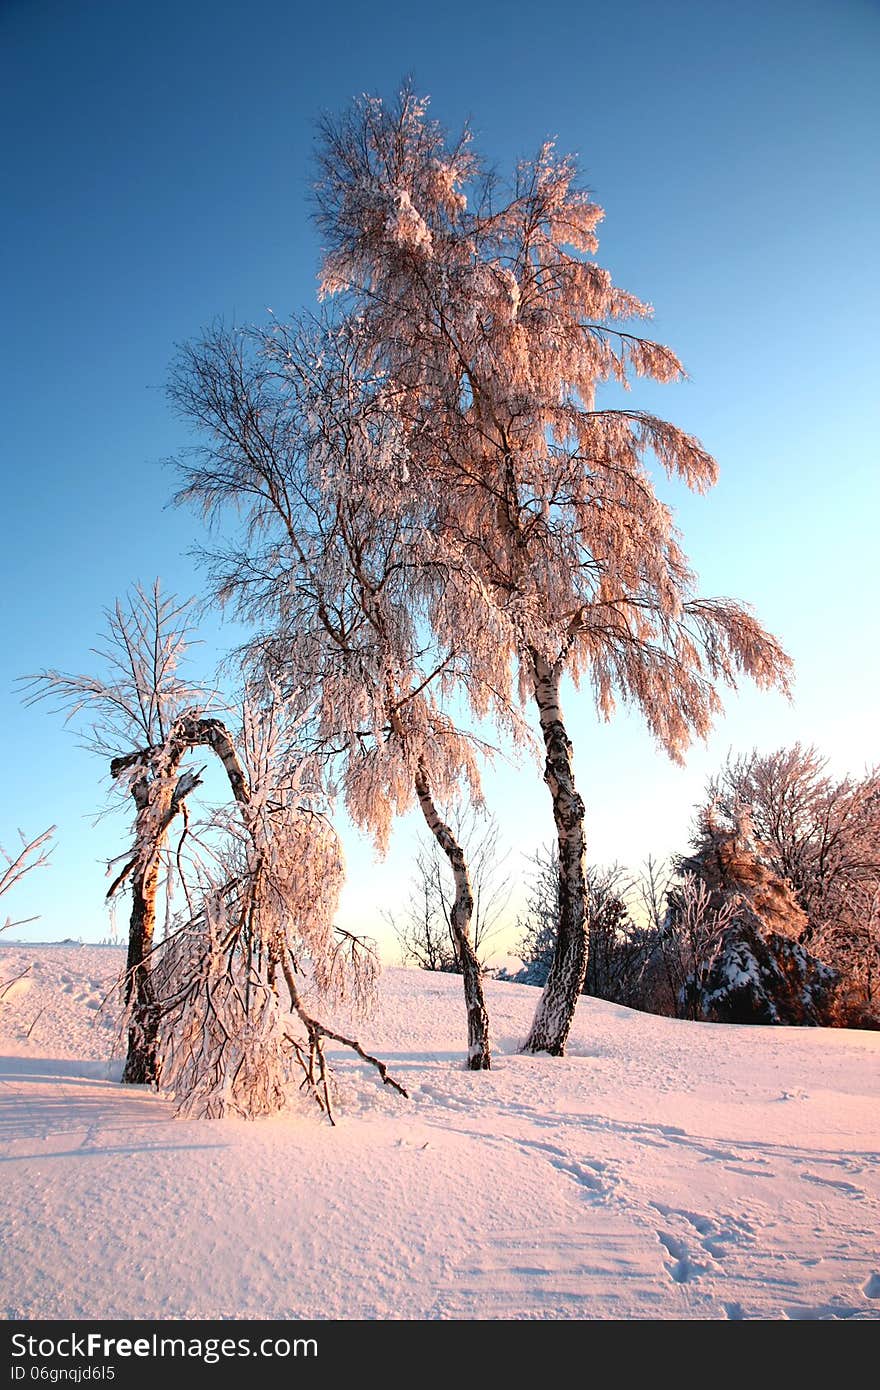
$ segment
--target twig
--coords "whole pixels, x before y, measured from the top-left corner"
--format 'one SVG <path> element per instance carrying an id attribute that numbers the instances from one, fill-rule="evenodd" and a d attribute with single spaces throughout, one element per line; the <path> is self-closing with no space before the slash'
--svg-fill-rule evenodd
<path id="1" fill-rule="evenodd" d="M 326 1094 L 326 1075 L 320 1043 L 320 1038 L 328 1038 L 348 1047 L 377 1070 L 384 1084 L 390 1086 L 405 1098 L 409 1099 L 408 1093 L 402 1085 L 389 1075 L 386 1065 L 378 1059 L 365 1051 L 357 1041 L 331 1029 L 314 1018 L 307 1012 L 301 1000 L 291 964 L 289 951 L 285 950 L 281 963 L 284 977 L 288 987 L 292 1007 L 305 1026 L 312 1046 L 318 1045 L 317 1049 L 320 1067 L 319 1080 L 323 1082 Z M 314 1086 L 313 1073 L 310 1069 L 309 1078 Z"/>
<path id="2" fill-rule="evenodd" d="M 38 1011 L 25 1035 L 25 1040 L 29 1039 L 34 1028 L 39 1019 L 45 1011 L 45 1006 Z"/>
<path id="3" fill-rule="evenodd" d="M 2 1000 L 15 984 L 27 976 L 30 972 L 31 967 L 27 966 L 21 973 L 7 981 L 0 983 L 0 1000 Z"/>

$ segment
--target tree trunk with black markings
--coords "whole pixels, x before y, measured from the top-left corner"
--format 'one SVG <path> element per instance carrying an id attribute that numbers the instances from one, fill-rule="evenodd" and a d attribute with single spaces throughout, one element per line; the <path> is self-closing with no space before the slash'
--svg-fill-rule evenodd
<path id="1" fill-rule="evenodd" d="M 472 944 L 470 926 L 474 903 L 464 852 L 449 827 L 442 819 L 434 803 L 426 775 L 421 769 L 416 776 L 416 791 L 425 821 L 447 858 L 454 876 L 455 894 L 450 915 L 450 924 L 461 967 L 468 1023 L 468 1070 L 489 1070 L 491 1065 L 488 1015 L 483 992 L 481 968 Z"/>
<path id="2" fill-rule="evenodd" d="M 584 804 L 575 786 L 572 759 L 572 746 L 565 728 L 559 695 L 560 665 L 553 667 L 537 653 L 532 652 L 534 691 L 546 753 L 544 779 L 550 791 L 557 834 L 559 874 L 558 923 L 555 951 L 550 971 L 523 1051 L 529 1053 L 546 1052 L 560 1057 L 563 1053 L 585 977 L 588 958 L 588 926 L 586 910 Z"/>

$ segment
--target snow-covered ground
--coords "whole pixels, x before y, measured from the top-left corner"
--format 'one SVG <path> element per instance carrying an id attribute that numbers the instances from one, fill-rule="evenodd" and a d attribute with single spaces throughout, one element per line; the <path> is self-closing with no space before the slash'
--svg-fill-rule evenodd
<path id="1" fill-rule="evenodd" d="M 340 1052 L 338 1127 L 331 1129 L 312 1107 L 258 1122 L 181 1120 L 161 1095 L 116 1084 L 120 1064 L 108 1062 L 114 1029 L 97 1007 L 124 960 L 115 947 L 0 946 L 0 979 L 31 969 L 0 1006 L 0 1155 L 3 1161 L 0 1238 L 0 1313 L 7 1318 L 736 1318 L 880 1318 L 880 1033 L 729 1027 L 670 1021 L 583 999 L 565 1060 L 517 1056 L 537 995 L 527 986 L 488 984 L 497 1059 L 490 1074 L 462 1070 L 463 1006 L 458 978 L 390 970 L 382 977 L 380 1007 L 359 1035 L 411 1092 L 409 1102 L 381 1087 L 373 1070 Z"/>

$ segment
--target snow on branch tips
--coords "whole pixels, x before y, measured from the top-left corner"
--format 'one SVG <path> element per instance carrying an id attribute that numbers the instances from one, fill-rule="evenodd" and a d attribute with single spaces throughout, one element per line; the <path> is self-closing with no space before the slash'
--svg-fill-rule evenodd
<path id="1" fill-rule="evenodd" d="M 156 949 L 153 978 L 158 1004 L 158 1050 L 161 1080 L 188 1113 L 217 1116 L 232 1112 L 248 1117 L 274 1111 L 285 1105 L 292 1067 L 301 1069 L 304 1084 L 332 1123 L 332 1079 L 323 1049 L 327 1037 L 347 1046 L 377 1069 L 384 1083 L 406 1095 L 381 1062 L 366 1053 L 357 1042 L 318 1020 L 304 1001 L 307 990 L 326 1003 L 349 994 L 360 1009 L 370 1000 L 378 961 L 368 944 L 332 926 L 344 872 L 338 839 L 319 803 L 307 759 L 292 764 L 283 708 L 278 702 L 261 708 L 245 702 L 242 712 L 243 793 L 214 823 L 224 836 L 216 867 L 201 866 L 195 913 Z M 285 984 L 289 1003 L 283 1004 L 278 991 Z"/>
<path id="2" fill-rule="evenodd" d="M 365 98 L 320 127 L 318 219 L 326 248 L 321 288 L 360 324 L 366 360 L 382 380 L 408 430 L 410 491 L 424 500 L 423 521 L 441 563 L 434 572 L 442 594 L 432 613 L 437 627 L 448 622 L 450 574 L 469 576 L 452 594 L 459 640 L 477 671 L 487 670 L 481 634 L 491 630 L 493 667 L 516 664 L 522 698 L 535 704 L 546 754 L 545 780 L 552 799 L 560 883 L 556 950 L 526 1050 L 562 1054 L 588 964 L 585 802 L 576 784 L 573 753 L 559 699 L 564 677 L 585 678 L 600 717 L 608 718 L 620 698 L 640 709 L 659 742 L 674 757 L 707 731 L 721 704 L 716 688 L 746 674 L 761 687 L 785 687 L 790 663 L 779 644 L 740 605 L 699 599 L 668 510 L 657 497 L 650 470 L 654 465 L 698 493 L 715 484 L 718 465 L 697 438 L 642 409 L 601 408 L 598 397 L 604 384 L 673 383 L 686 375 L 674 351 L 636 331 L 651 307 L 620 288 L 596 261 L 601 210 L 577 183 L 577 163 L 546 141 L 506 179 L 488 177 L 467 136 L 455 139 L 427 115 L 427 101 L 405 86 L 393 104 Z"/>
<path id="3" fill-rule="evenodd" d="M 0 845 L 0 858 L 6 862 L 5 869 L 0 866 L 0 897 L 12 890 L 23 878 L 27 873 L 48 863 L 52 850 L 49 843 L 57 828 L 53 825 L 39 835 L 28 841 L 23 832 L 19 831 L 22 847 L 14 857 Z M 32 918 L 13 920 L 8 917 L 0 926 L 0 931 L 5 931 L 35 919 Z"/>
<path id="4" fill-rule="evenodd" d="M 28 873 L 47 864 L 52 852 L 49 842 L 57 829 L 52 826 L 28 842 L 23 832 L 19 832 L 22 847 L 16 855 L 9 854 L 0 844 L 0 861 L 5 860 L 6 868 L 0 867 L 0 898 L 15 888 Z M 30 972 L 30 965 L 11 979 L 0 979 L 0 1003 L 20 981 Z M 33 921 L 34 917 L 14 919 L 8 917 L 0 926 L 0 933 Z"/>

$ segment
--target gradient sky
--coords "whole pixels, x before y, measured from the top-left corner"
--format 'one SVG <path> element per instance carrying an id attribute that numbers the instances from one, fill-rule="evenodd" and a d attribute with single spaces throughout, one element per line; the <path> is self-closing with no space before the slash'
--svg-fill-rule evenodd
<path id="1" fill-rule="evenodd" d="M 684 846 L 693 802 L 727 751 L 814 741 L 841 774 L 880 760 L 877 731 L 878 319 L 877 229 L 880 224 L 880 5 L 862 0 L 772 0 L 563 3 L 541 14 L 532 3 L 317 5 L 290 0 L 0 0 L 0 118 L 3 130 L 2 303 L 2 581 L 0 843 L 59 824 L 54 860 L 7 900 L 14 917 L 41 913 L 31 938 L 106 937 L 104 859 L 124 848 L 125 820 L 92 820 L 106 797 L 104 769 L 44 707 L 24 708 L 15 678 L 46 666 L 88 671 L 103 609 L 138 578 L 187 596 L 201 585 L 188 549 L 202 538 L 198 521 L 167 506 L 174 478 L 160 463 L 188 441 L 164 402 L 163 383 L 174 346 L 218 315 L 245 322 L 313 303 L 319 246 L 308 211 L 314 119 L 363 91 L 391 95 L 407 73 L 449 127 L 471 118 L 478 147 L 504 170 L 550 135 L 579 155 L 585 180 L 606 212 L 598 256 L 620 285 L 655 304 L 654 334 L 682 356 L 692 380 L 676 387 L 638 389 L 632 399 L 698 434 L 722 466 L 721 484 L 706 498 L 667 488 L 704 592 L 748 599 L 796 659 L 795 703 L 745 690 L 683 770 L 671 766 L 631 714 L 599 727 L 585 699 L 567 699 L 580 783 L 588 804 L 591 857 L 631 863 Z M 402 826 L 384 866 L 347 833 L 346 924 L 377 932 L 379 905 L 399 898 L 412 856 L 412 830 Z M 548 799 L 536 766 L 493 773 L 486 787 L 514 865 L 552 833 Z M 208 622 L 202 658 L 210 665 L 229 635 Z"/>

